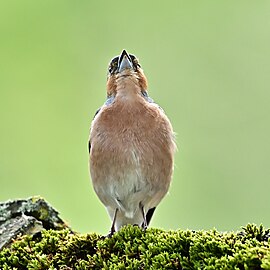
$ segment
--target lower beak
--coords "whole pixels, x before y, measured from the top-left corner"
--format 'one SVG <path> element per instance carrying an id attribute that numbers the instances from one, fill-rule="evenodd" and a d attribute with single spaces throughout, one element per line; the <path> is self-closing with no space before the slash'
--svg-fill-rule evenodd
<path id="1" fill-rule="evenodd" d="M 121 72 L 126 69 L 133 69 L 133 65 L 130 57 L 126 51 L 124 50 L 123 50 L 120 56 L 118 63 L 118 71 Z"/>

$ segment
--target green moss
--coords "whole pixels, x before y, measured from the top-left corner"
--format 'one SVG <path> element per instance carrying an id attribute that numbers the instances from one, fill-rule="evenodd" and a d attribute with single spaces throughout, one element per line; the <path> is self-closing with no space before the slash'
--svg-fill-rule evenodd
<path id="1" fill-rule="evenodd" d="M 241 269 L 270 269 L 270 232 L 262 227 L 249 224 L 239 232 L 222 233 L 215 230 L 205 231 L 167 231 L 151 228 L 144 231 L 137 227 L 131 226 L 125 227 L 111 238 L 106 238 L 96 234 L 73 234 L 68 230 L 57 231 L 51 230 L 44 230 L 41 235 L 37 235 L 33 237 L 27 236 L 14 242 L 10 249 L 5 249 L 0 252 L 0 269 L 123 269 Z"/>

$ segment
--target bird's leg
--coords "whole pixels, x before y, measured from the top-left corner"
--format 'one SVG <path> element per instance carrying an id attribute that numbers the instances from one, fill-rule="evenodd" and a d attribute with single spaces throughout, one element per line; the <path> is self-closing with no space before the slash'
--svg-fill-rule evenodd
<path id="1" fill-rule="evenodd" d="M 116 208 L 112 224 L 110 232 L 108 235 L 108 237 L 112 237 L 112 236 L 115 232 L 115 225 L 118 209 L 119 208 Z"/>
<path id="2" fill-rule="evenodd" d="M 143 217 L 142 229 L 145 230 L 147 229 L 147 222 L 145 214 L 144 208 L 141 202 L 140 202 L 139 206 Z"/>

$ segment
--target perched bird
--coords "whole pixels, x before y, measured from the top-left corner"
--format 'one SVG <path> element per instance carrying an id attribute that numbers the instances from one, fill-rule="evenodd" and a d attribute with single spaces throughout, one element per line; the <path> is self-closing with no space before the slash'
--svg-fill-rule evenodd
<path id="1" fill-rule="evenodd" d="M 97 112 L 91 124 L 89 143 L 90 163 L 90 172 L 94 190 L 101 201 L 106 207 L 112 221 L 110 235 L 117 231 L 123 226 L 127 224 L 137 225 L 145 229 L 149 223 L 156 207 L 168 191 L 171 181 L 173 170 L 174 153 L 176 149 L 172 125 L 162 109 L 147 95 L 147 80 L 137 58 L 123 50 L 121 55 L 112 59 L 109 65 L 107 79 L 107 99 L 105 103 Z"/>

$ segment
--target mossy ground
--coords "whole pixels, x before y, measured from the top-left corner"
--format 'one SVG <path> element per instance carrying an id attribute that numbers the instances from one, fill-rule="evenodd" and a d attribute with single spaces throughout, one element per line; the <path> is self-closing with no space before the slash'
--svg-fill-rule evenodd
<path id="1" fill-rule="evenodd" d="M 68 229 L 59 231 L 51 230 L 45 230 L 39 235 L 23 237 L 19 240 L 15 241 L 9 249 L 5 249 L 0 252 L 0 269 L 118 269 L 241 269 L 270 269 L 270 230 L 265 230 L 262 226 L 248 225 L 239 232 L 222 233 L 215 230 L 205 231 L 193 231 L 187 230 L 167 231 L 151 228 L 144 231 L 137 227 L 131 226 L 124 227 L 120 232 L 114 234 L 112 238 L 108 238 L 95 234 L 73 234 Z"/>

